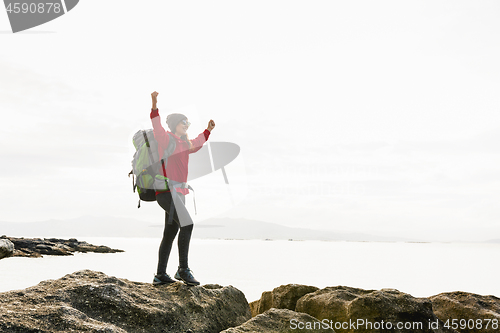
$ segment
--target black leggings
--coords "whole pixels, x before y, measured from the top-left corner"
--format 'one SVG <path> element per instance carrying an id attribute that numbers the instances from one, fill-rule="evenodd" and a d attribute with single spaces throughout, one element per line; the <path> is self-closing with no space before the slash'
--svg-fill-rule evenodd
<path id="1" fill-rule="evenodd" d="M 157 274 L 166 273 L 166 267 L 174 239 L 180 227 L 180 230 L 178 239 L 179 261 L 179 266 L 182 268 L 188 268 L 188 255 L 189 245 L 193 227 L 192 223 L 181 227 L 178 215 L 178 209 L 174 208 L 173 220 L 171 224 L 168 224 L 168 218 L 172 201 L 172 196 L 170 192 L 164 192 L 158 194 L 156 197 L 157 202 L 165 211 L 165 226 L 163 236 L 159 250 L 159 258 L 157 270 Z M 181 216 L 187 216 L 191 222 L 189 214 L 185 206 L 185 196 L 180 193 L 176 193 L 182 202 L 177 204 L 177 206 L 181 212 Z"/>

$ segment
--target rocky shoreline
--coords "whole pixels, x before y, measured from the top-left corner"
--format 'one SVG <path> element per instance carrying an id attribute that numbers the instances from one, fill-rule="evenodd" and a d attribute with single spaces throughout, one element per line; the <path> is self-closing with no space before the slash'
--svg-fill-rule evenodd
<path id="1" fill-rule="evenodd" d="M 23 238 L 9 237 L 4 235 L 0 237 L 0 259 L 7 257 L 41 257 L 44 255 L 58 255 L 63 256 L 72 255 L 76 252 L 86 252 L 109 253 L 124 252 L 123 250 L 117 249 L 113 249 L 107 246 L 90 244 L 84 241 L 79 241 L 74 238 L 67 239 L 51 238 Z"/>
<path id="2" fill-rule="evenodd" d="M 168 285 L 153 286 L 149 283 L 135 282 L 89 270 L 81 270 L 54 280 L 43 281 L 32 287 L 0 293 L 0 332 L 35 332 L 39 333 L 68 332 L 148 332 L 227 333 L 260 332 L 280 333 L 293 332 L 499 332 L 500 316 L 500 298 L 458 291 L 444 293 L 424 298 L 419 298 L 394 289 L 367 290 L 344 286 L 334 286 L 321 289 L 313 286 L 294 284 L 283 285 L 262 293 L 261 299 L 249 303 L 243 293 L 235 287 L 212 284 L 191 287 L 179 282 Z M 409 325 L 422 324 L 412 329 L 392 327 L 388 329 L 388 323 L 398 324 Z M 355 327 L 347 323 L 358 323 L 364 319 L 365 324 Z M 465 327 L 461 327 L 460 319 L 467 320 Z M 367 327 L 369 321 L 373 328 Z M 380 323 L 387 325 L 382 329 Z"/>

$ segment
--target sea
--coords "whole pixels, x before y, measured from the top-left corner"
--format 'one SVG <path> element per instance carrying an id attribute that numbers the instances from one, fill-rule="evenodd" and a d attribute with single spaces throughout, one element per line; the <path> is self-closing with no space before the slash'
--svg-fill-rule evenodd
<path id="1" fill-rule="evenodd" d="M 377 242 L 266 240 L 204 239 L 192 238 L 189 251 L 189 265 L 195 277 L 203 284 L 232 285 L 244 293 L 248 302 L 259 299 L 262 293 L 284 284 L 303 284 L 323 288 L 329 286 L 346 286 L 367 289 L 377 289 L 388 288 L 411 294 L 415 297 L 428 297 L 442 292 L 461 291 L 500 297 L 499 273 L 500 243 Z M 88 269 L 102 272 L 108 275 L 139 282 L 151 283 L 156 271 L 160 238 L 120 238 L 86 237 L 80 239 L 95 245 L 102 245 L 125 250 L 121 253 L 76 253 L 72 256 L 45 256 L 41 258 L 10 257 L 0 260 L 0 292 L 25 288 L 35 285 L 44 280 L 61 278 L 65 275 L 79 270 Z M 175 240 L 166 271 L 173 277 L 178 265 L 178 248 Z"/>

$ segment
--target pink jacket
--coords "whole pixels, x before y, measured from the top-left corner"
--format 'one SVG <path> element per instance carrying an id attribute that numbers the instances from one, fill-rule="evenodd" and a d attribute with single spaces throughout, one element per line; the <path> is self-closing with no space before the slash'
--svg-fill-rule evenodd
<path id="1" fill-rule="evenodd" d="M 188 144 L 170 131 L 169 132 L 177 141 L 175 151 L 168 159 L 166 169 L 166 175 L 163 174 L 163 170 L 160 165 L 160 172 L 166 177 L 178 182 L 187 182 L 189 154 L 196 152 L 201 149 L 203 145 L 208 139 L 210 132 L 206 128 L 204 132 L 200 133 L 195 139 L 191 140 L 193 147 L 190 151 Z M 158 143 L 159 156 L 160 160 L 163 156 L 164 151 L 168 146 L 170 138 L 161 123 L 161 119 L 159 115 L 159 109 L 154 110 L 152 108 L 150 116 L 153 127 L 154 136 Z M 189 193 L 188 188 L 176 188 L 177 192 L 181 193 L 185 195 Z M 156 191 L 157 194 L 166 191 Z"/>

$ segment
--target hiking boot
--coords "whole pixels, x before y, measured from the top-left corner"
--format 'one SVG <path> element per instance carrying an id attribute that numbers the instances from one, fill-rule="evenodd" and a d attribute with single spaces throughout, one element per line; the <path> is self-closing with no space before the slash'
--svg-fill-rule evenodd
<path id="1" fill-rule="evenodd" d="M 174 277 L 176 279 L 184 282 L 189 285 L 198 285 L 201 283 L 200 282 L 196 280 L 192 274 L 192 271 L 188 268 L 183 268 L 179 267 Z"/>
<path id="2" fill-rule="evenodd" d="M 171 278 L 168 274 L 164 273 L 162 274 L 157 274 L 154 276 L 153 285 L 170 284 L 176 282 L 176 281 Z"/>

